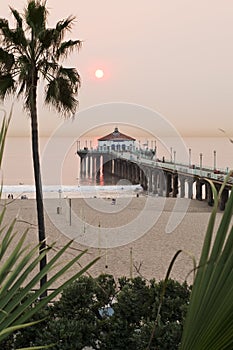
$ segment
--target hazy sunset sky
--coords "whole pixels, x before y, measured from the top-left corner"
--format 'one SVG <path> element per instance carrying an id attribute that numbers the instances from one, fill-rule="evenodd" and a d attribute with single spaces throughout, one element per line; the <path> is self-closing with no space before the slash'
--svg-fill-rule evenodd
<path id="1" fill-rule="evenodd" d="M 130 0 L 101 0 L 97 1 L 83 0 L 47 0 L 47 6 L 50 12 L 48 25 L 53 26 L 57 21 L 73 14 L 78 18 L 69 38 L 84 40 L 81 52 L 72 55 L 67 65 L 74 66 L 78 69 L 82 79 L 82 85 L 79 96 L 80 105 L 77 114 L 89 107 L 99 104 L 113 102 L 124 102 L 136 104 L 155 110 L 167 119 L 184 136 L 222 136 L 218 128 L 224 129 L 232 137 L 233 131 L 233 1 L 207 0 L 148 0 L 144 1 Z M 49 135 L 62 120 L 54 112 L 42 107 L 42 102 L 39 98 L 40 135 Z M 24 135 L 29 133 L 30 122 L 22 111 L 20 104 L 15 104 L 13 121 L 11 125 L 11 135 Z M 21 12 L 26 4 L 25 0 L 0 1 L 0 17 L 10 19 L 9 5 Z M 94 75 L 95 69 L 103 69 L 104 77 L 98 80 Z"/>

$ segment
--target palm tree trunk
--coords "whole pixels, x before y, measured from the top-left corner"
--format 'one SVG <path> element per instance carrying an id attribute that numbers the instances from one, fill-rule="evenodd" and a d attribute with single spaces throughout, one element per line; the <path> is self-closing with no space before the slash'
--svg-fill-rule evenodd
<path id="1" fill-rule="evenodd" d="M 44 215 L 43 196 L 42 187 L 40 166 L 39 147 L 38 127 L 37 118 L 37 73 L 32 74 L 32 79 L 33 83 L 31 88 L 30 101 L 31 126 L 31 133 L 33 161 L 34 175 L 36 194 L 37 215 L 38 227 L 39 249 L 40 254 L 46 247 L 45 237 L 46 238 L 45 232 Z M 40 271 L 46 266 L 47 262 L 47 256 L 45 255 L 40 262 Z M 47 281 L 47 274 L 40 281 L 40 287 L 44 285 Z M 43 297 L 47 296 L 47 291 L 40 296 Z"/>

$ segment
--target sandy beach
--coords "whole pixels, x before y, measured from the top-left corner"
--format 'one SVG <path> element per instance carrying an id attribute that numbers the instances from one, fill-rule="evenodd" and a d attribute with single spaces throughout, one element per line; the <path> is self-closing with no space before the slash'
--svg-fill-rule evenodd
<path id="1" fill-rule="evenodd" d="M 88 252 L 80 261 L 82 267 L 97 256 L 101 256 L 100 260 L 87 272 L 94 276 L 102 273 L 108 273 L 113 275 L 116 279 L 122 276 L 133 277 L 140 275 L 147 279 L 159 280 L 164 278 L 171 259 L 179 249 L 184 250 L 179 256 L 172 270 L 171 277 L 181 282 L 188 278 L 188 282 L 192 283 L 193 274 L 191 273 L 193 266 L 191 255 L 198 261 L 211 211 L 206 202 L 202 201 L 181 199 L 177 202 L 176 198 L 156 198 L 149 202 L 146 196 L 127 198 L 119 198 L 113 206 L 112 198 L 94 198 L 86 199 L 76 198 L 69 201 L 65 199 L 52 199 L 45 202 L 45 217 L 47 241 L 49 245 L 55 241 L 56 250 L 65 245 L 71 238 L 75 240 L 69 250 L 62 259 L 63 262 L 70 259 L 84 249 L 88 248 Z M 18 238 L 26 227 L 30 227 L 27 240 L 32 245 L 37 244 L 36 205 L 35 200 L 28 200 L 16 199 L 12 201 L 1 201 L 1 204 L 7 203 L 7 209 L 4 221 L 8 224 L 16 215 L 18 219 L 16 226 Z M 80 264 L 75 264 L 62 280 L 64 280 L 73 273 L 80 269 Z M 167 224 L 174 214 L 172 232 L 167 233 Z M 222 212 L 218 212 L 216 226 L 222 216 Z"/>

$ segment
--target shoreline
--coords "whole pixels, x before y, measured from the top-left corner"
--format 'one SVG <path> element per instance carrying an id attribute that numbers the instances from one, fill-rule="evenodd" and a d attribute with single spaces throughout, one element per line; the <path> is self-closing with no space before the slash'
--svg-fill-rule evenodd
<path id="1" fill-rule="evenodd" d="M 65 197 L 74 198 L 96 198 L 109 197 L 118 196 L 116 197 L 125 196 L 130 197 L 139 193 L 145 195 L 145 193 L 140 185 L 129 185 L 125 184 L 117 185 L 101 185 L 95 184 L 89 185 L 83 184 L 85 185 L 43 185 L 43 196 L 45 199 L 52 198 L 67 198 Z M 8 199 L 9 195 L 19 199 L 23 195 L 27 197 L 27 199 L 35 199 L 35 185 L 30 185 L 21 184 L 19 185 L 3 185 L 2 199 Z"/>

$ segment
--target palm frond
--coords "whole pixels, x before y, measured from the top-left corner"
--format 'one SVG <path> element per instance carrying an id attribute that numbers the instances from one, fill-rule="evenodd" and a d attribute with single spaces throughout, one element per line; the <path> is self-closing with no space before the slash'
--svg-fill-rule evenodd
<path id="1" fill-rule="evenodd" d="M 38 39 L 41 45 L 37 53 L 37 57 L 39 57 L 41 53 L 43 53 L 44 50 L 49 48 L 54 45 L 54 43 L 56 40 L 57 35 L 57 31 L 53 28 L 47 28 L 45 29 L 39 33 Z"/>
<path id="2" fill-rule="evenodd" d="M 47 254 L 47 249 L 39 255 L 37 253 L 38 249 L 38 245 L 32 248 L 29 246 L 24 247 L 24 243 L 26 238 L 26 231 L 16 245 L 11 239 L 11 242 L 14 246 L 13 250 L 9 245 L 1 245 L 1 249 L 10 250 L 12 251 L 9 257 L 3 262 L 1 269 L 1 283 L 2 287 L 0 291 L 0 308 L 1 312 L 0 325 L 0 342 L 12 331 L 11 326 L 15 329 L 19 328 L 39 310 L 46 305 L 51 300 L 57 296 L 67 285 L 76 279 L 91 267 L 99 258 L 95 259 L 89 263 L 65 282 L 58 287 L 49 295 L 37 303 L 34 303 L 46 289 L 47 289 L 73 266 L 87 252 L 84 251 L 67 263 L 56 273 L 50 277 L 46 284 L 35 292 L 25 298 L 31 290 L 36 287 L 41 278 L 56 267 L 57 262 L 67 250 L 72 242 L 71 241 L 61 249 L 57 253 L 41 271 L 36 272 L 38 263 L 42 258 L 44 254 Z M 26 279 L 34 272 L 34 276 L 30 278 L 30 281 L 25 284 Z M 14 221 L 11 225 L 11 235 L 14 227 Z M 25 312 L 31 304 L 32 306 L 28 312 Z"/>
<path id="3" fill-rule="evenodd" d="M 15 63 L 14 55 L 12 54 L 0 47 L 0 71 L 3 71 L 10 72 L 10 71 Z"/>
<path id="4" fill-rule="evenodd" d="M 14 107 L 11 107 L 10 114 L 8 118 L 7 119 L 6 112 L 6 111 L 1 109 L 4 115 L 3 116 L 0 131 L 0 170 L 1 168 L 2 163 L 3 159 L 3 156 L 5 145 L 6 138 L 9 125 L 12 114 L 12 108 Z M 2 212 L 0 214 L 0 234 L 1 236 L 2 228 L 1 227 L 4 216 L 4 210 L 2 210 Z M 0 190 L 0 199 L 1 199 L 3 187 L 3 185 L 1 181 Z M 0 257 L 2 253 L 2 251 L 1 246 L 0 248 Z M 0 86 L 1 88 L 1 83 Z"/>
<path id="5" fill-rule="evenodd" d="M 48 12 L 45 6 L 46 1 L 39 1 L 29 0 L 27 7 L 25 10 L 25 16 L 26 22 L 28 25 L 33 31 L 36 37 L 38 37 L 41 31 L 45 29 L 46 25 L 46 21 Z"/>
<path id="6" fill-rule="evenodd" d="M 59 50 L 62 41 L 66 31 L 71 29 L 72 23 L 74 19 L 74 17 L 69 17 L 66 19 L 58 22 L 55 28 L 45 28 L 39 33 L 38 38 L 40 45 L 37 50 L 36 57 L 38 58 L 42 55 L 46 55 L 48 60 L 54 60 L 54 58 L 59 59 L 59 57 L 63 55 L 65 58 L 66 56 L 66 52 L 65 48 L 61 48 L 61 50 Z M 71 41 L 70 40 L 69 47 L 70 45 L 70 51 L 72 50 L 71 46 L 73 46 L 73 50 L 76 46 L 76 48 L 80 48 L 81 43 L 78 39 L 76 43 Z M 64 46 L 68 46 L 69 45 L 64 45 Z"/>
<path id="7" fill-rule="evenodd" d="M 13 44 L 18 51 L 20 53 L 24 52 L 25 53 L 28 46 L 28 42 L 25 36 L 24 32 L 22 28 L 16 28 L 18 29 L 14 30 L 11 32 L 12 36 L 11 40 Z"/>
<path id="8" fill-rule="evenodd" d="M 65 68 L 62 66 L 60 66 L 59 69 L 58 75 L 65 78 L 69 78 L 68 79 L 73 86 L 73 89 L 80 87 L 81 79 L 79 74 L 75 68 Z"/>
<path id="9" fill-rule="evenodd" d="M 18 28 L 22 28 L 22 22 L 23 24 L 22 18 L 17 10 L 13 8 L 10 6 L 10 9 L 15 19 L 16 19 L 17 25 Z"/>
<path id="10" fill-rule="evenodd" d="M 8 20 L 4 19 L 5 18 L 0 18 L 0 30 L 5 30 L 3 29 L 8 28 L 9 30 L 9 24 Z M 3 41 L 3 38 L 2 39 Z"/>
<path id="11" fill-rule="evenodd" d="M 55 54 L 57 59 L 63 58 L 67 58 L 68 54 L 69 54 L 75 50 L 76 49 L 80 49 L 82 45 L 82 41 L 78 40 L 72 41 L 74 40 L 68 40 L 70 41 L 62 42 L 56 51 L 56 53 Z"/>
<path id="12" fill-rule="evenodd" d="M 21 95 L 23 95 L 25 102 L 25 106 L 29 108 L 29 106 L 26 101 L 29 101 L 30 104 L 29 93 L 32 83 L 32 78 L 30 73 L 32 69 L 32 67 L 31 60 L 25 55 L 23 55 L 18 58 L 17 64 L 18 66 L 18 83 L 17 98 Z"/>
<path id="13" fill-rule="evenodd" d="M 52 47 L 53 45 L 53 48 L 51 52 L 49 52 L 53 55 L 55 55 L 56 50 L 58 49 L 64 37 L 66 32 L 71 30 L 73 22 L 75 18 L 76 17 L 70 16 L 69 17 L 60 21 L 56 24 L 55 28 L 50 30 L 48 29 L 45 30 L 45 33 L 41 33 L 41 35 L 39 38 L 42 44 L 45 45 L 47 44 L 47 47 L 51 46 Z"/>
<path id="14" fill-rule="evenodd" d="M 3 43 L 12 43 L 12 32 L 9 27 L 9 23 L 8 20 L 1 18 L 0 19 L 0 32 L 2 32 L 1 41 Z"/>
<path id="15" fill-rule="evenodd" d="M 23 55 L 20 57 L 19 57 L 17 62 L 18 68 L 18 77 L 20 84 L 23 80 L 26 84 L 31 84 L 31 77 L 30 72 L 32 68 L 32 66 L 31 62 L 28 58 L 27 56 Z"/>
<path id="16" fill-rule="evenodd" d="M 67 78 L 60 76 L 50 81 L 47 86 L 46 93 L 46 98 L 45 100 L 46 104 L 52 104 L 59 112 L 63 114 L 67 117 L 73 116 L 75 112 L 78 105 L 78 101 L 75 97 L 76 92 L 79 85 L 79 80 L 74 84 Z"/>
<path id="17" fill-rule="evenodd" d="M 38 72 L 41 74 L 43 78 L 49 82 L 57 75 L 60 65 L 55 62 L 52 61 L 52 62 L 43 57 L 38 63 L 37 68 L 38 66 Z"/>
<path id="18" fill-rule="evenodd" d="M 4 100 L 7 94 L 15 93 L 16 89 L 15 81 L 10 73 L 5 74 L 1 74 L 0 72 L 0 99 Z"/>
<path id="19" fill-rule="evenodd" d="M 0 32 L 2 32 L 1 42 L 7 46 L 9 51 L 14 49 L 20 48 L 25 50 L 27 46 L 28 43 L 23 30 L 22 27 L 18 26 L 18 27 L 14 29 L 10 29 L 8 21 L 4 19 L 0 19 Z"/>
<path id="20" fill-rule="evenodd" d="M 56 29 L 60 34 L 60 36 L 61 40 L 62 40 L 66 31 L 70 31 L 72 28 L 73 24 L 75 20 L 75 16 L 68 16 L 67 18 L 60 21 L 56 24 Z"/>

